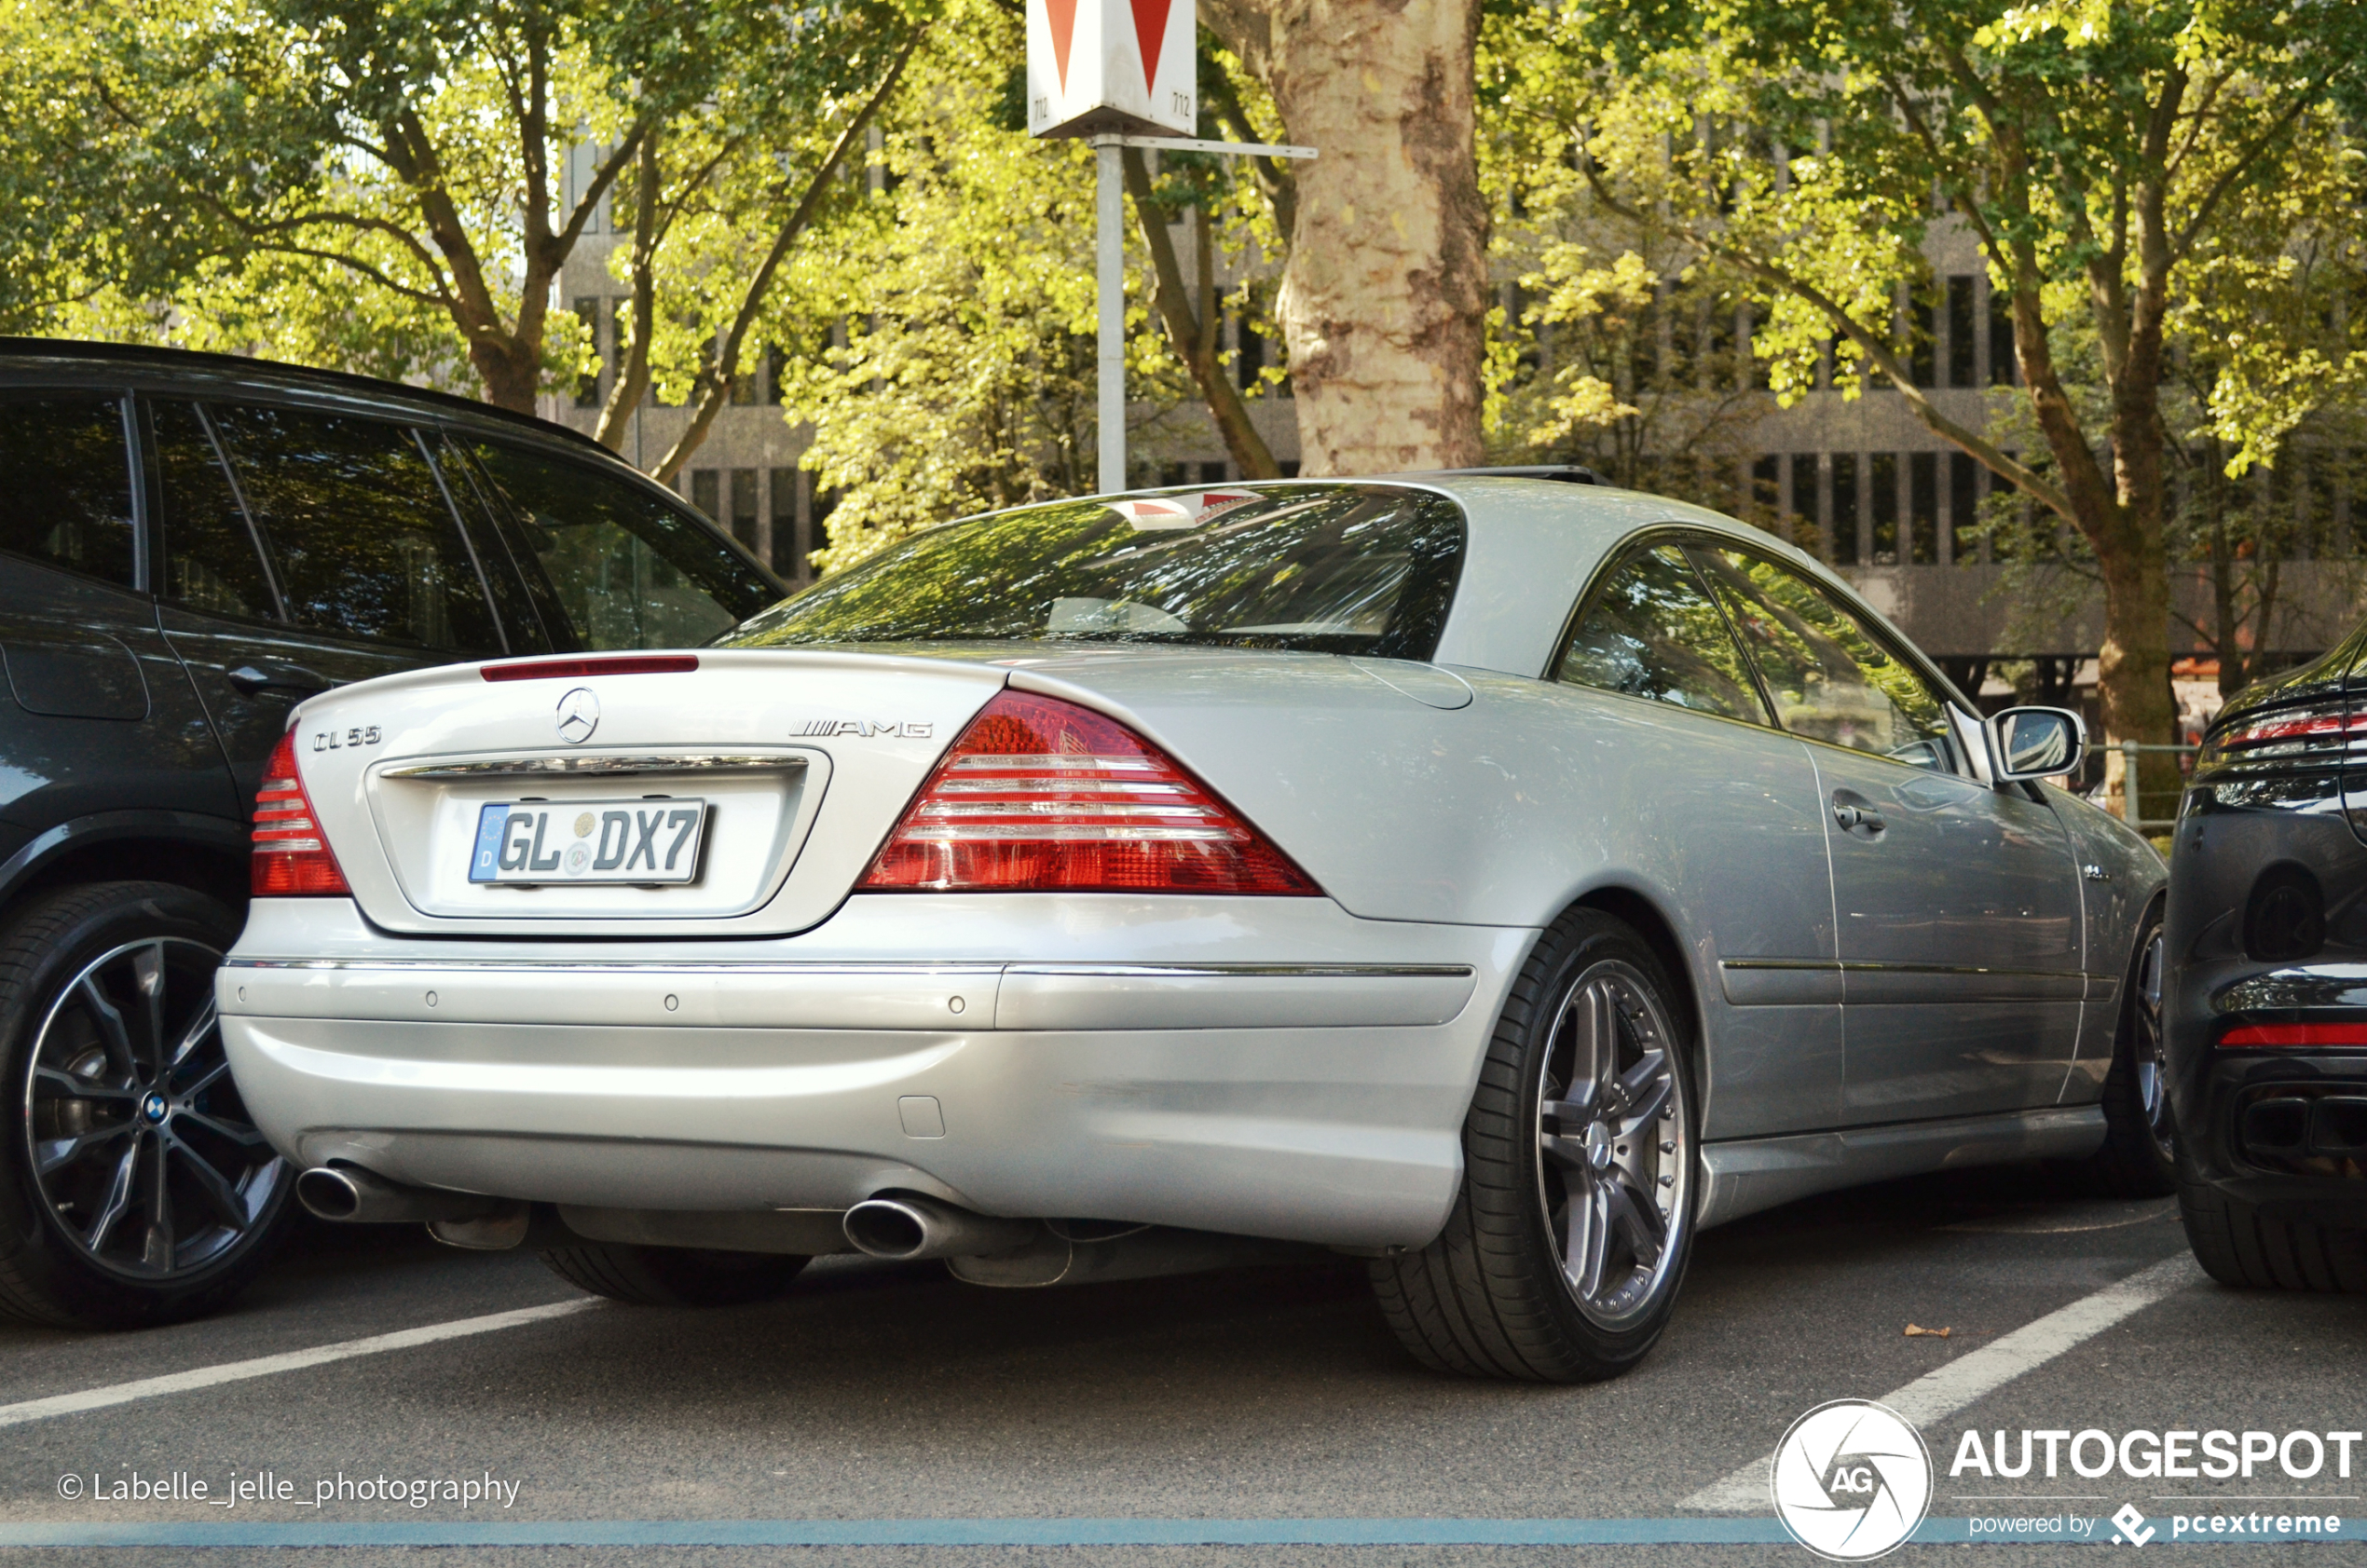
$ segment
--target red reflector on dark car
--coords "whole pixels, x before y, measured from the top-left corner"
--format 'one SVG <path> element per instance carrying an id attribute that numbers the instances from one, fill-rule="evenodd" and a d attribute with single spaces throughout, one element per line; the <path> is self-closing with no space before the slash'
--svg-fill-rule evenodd
<path id="1" fill-rule="evenodd" d="M 2239 1026 L 2227 1030 L 2219 1043 L 2224 1048 L 2367 1047 L 2367 1022 L 2313 1024 L 2262 1024 Z"/>
<path id="2" fill-rule="evenodd" d="M 574 678 L 665 673 L 690 673 L 699 669 L 699 658 L 691 654 L 671 654 L 557 659 L 481 666 L 482 678 L 489 682 L 554 678 Z"/>

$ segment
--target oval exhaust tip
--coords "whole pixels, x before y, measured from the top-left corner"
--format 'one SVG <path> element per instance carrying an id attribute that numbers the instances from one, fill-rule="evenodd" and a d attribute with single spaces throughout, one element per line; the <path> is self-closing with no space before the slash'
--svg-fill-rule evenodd
<path id="1" fill-rule="evenodd" d="M 317 1167 L 304 1172 L 297 1178 L 295 1191 L 298 1201 L 308 1212 L 324 1220 L 340 1221 L 351 1220 L 361 1207 L 361 1193 L 354 1182 L 343 1172 L 331 1167 Z"/>
<path id="2" fill-rule="evenodd" d="M 927 1230 L 922 1216 L 910 1207 L 893 1200 L 873 1198 L 857 1204 L 847 1210 L 841 1225 L 850 1243 L 868 1256 L 904 1261 L 917 1254 L 927 1240 Z"/>

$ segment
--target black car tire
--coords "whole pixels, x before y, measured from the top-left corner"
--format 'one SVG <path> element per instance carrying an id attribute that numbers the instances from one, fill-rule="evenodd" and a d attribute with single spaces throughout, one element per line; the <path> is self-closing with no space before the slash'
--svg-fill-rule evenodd
<path id="1" fill-rule="evenodd" d="M 1573 909 L 1544 933 L 1519 975 L 1495 1032 L 1463 1129 L 1464 1179 L 1443 1233 L 1427 1247 L 1374 1261 L 1370 1278 L 1386 1320 L 1408 1352 L 1433 1370 L 1560 1384 L 1615 1378 L 1635 1365 L 1663 1332 L 1690 1260 L 1696 1186 L 1696 1104 L 1689 1019 L 1652 949 L 1630 926 L 1597 910 Z"/>
<path id="2" fill-rule="evenodd" d="M 2284 1215 L 2269 1215 L 2255 1206 L 2232 1197 L 2202 1179 L 2182 1160 L 2179 1193 L 2182 1219 L 2192 1250 L 2205 1271 L 2221 1283 L 2235 1288 L 2367 1294 L 2367 1231 L 2329 1226 Z"/>
<path id="3" fill-rule="evenodd" d="M 542 1262 L 562 1278 L 588 1293 L 633 1304 L 680 1307 L 730 1306 L 774 1299 L 786 1293 L 811 1259 L 805 1256 L 592 1242 L 542 1250 Z"/>
<path id="4" fill-rule="evenodd" d="M 2107 1129 L 2105 1142 L 2087 1165 L 2098 1184 L 2115 1195 L 2132 1198 L 2161 1197 L 2178 1190 L 2178 1137 L 2168 1091 L 2167 1065 L 2162 1053 L 2162 988 L 2165 980 L 2162 910 L 2156 904 L 2139 925 L 2139 938 L 2127 975 L 2113 1060 L 2100 1094 Z"/>
<path id="5" fill-rule="evenodd" d="M 130 1328 L 180 1321 L 210 1313 L 237 1294 L 262 1270 L 294 1221 L 293 1168 L 266 1144 L 236 1094 L 212 1014 L 213 972 L 239 932 L 239 919 L 220 903 L 183 886 L 122 880 L 64 888 L 28 904 L 0 932 L 0 1063 L 5 1063 L 7 1149 L 0 1152 L 0 1314 L 56 1326 Z"/>

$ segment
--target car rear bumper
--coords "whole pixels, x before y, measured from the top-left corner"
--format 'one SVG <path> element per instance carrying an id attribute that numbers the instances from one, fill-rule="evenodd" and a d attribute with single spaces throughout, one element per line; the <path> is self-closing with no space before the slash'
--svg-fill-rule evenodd
<path id="1" fill-rule="evenodd" d="M 1417 1245 L 1437 1232 L 1460 1179 L 1460 1125 L 1501 1000 L 1533 932 L 1358 920 L 1323 900 L 1023 897 L 860 897 L 817 931 L 780 942 L 567 945 L 422 941 L 371 933 L 342 900 L 262 901 L 218 983 L 226 1041 L 247 1106 L 277 1146 L 307 1165 L 347 1159 L 399 1181 L 587 1207 L 701 1210 L 841 1208 L 884 1189 L 916 1189 L 991 1214 L 1121 1220 L 1350 1246 Z"/>

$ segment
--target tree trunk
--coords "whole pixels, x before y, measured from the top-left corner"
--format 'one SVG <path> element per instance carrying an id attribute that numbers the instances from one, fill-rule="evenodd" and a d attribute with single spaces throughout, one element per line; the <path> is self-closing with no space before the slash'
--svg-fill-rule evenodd
<path id="1" fill-rule="evenodd" d="M 1256 428 L 1220 353 L 1220 319 L 1215 307 L 1211 268 L 1211 243 L 1205 206 L 1193 209 L 1198 225 L 1197 256 L 1199 287 L 1195 307 L 1187 291 L 1165 218 L 1155 203 L 1146 161 L 1140 149 L 1125 148 L 1121 155 L 1125 180 L 1146 245 L 1153 256 L 1156 280 L 1155 304 L 1175 349 L 1191 373 L 1237 470 L 1246 480 L 1280 478 L 1279 467 Z"/>
<path id="2" fill-rule="evenodd" d="M 1277 307 L 1290 357 L 1305 474 L 1332 475 L 1474 465 L 1482 460 L 1481 411 L 1489 215 L 1476 181 L 1474 75 L 1478 0 L 1205 0 L 1200 15 L 1269 89 L 1292 142 L 1315 145 L 1320 155 L 1295 171 L 1296 218 Z"/>
<path id="3" fill-rule="evenodd" d="M 539 321 L 532 343 L 518 336 L 480 330 L 470 345 L 471 360 L 485 388 L 486 401 L 499 407 L 530 416 L 535 414 L 540 370 L 540 336 Z"/>

